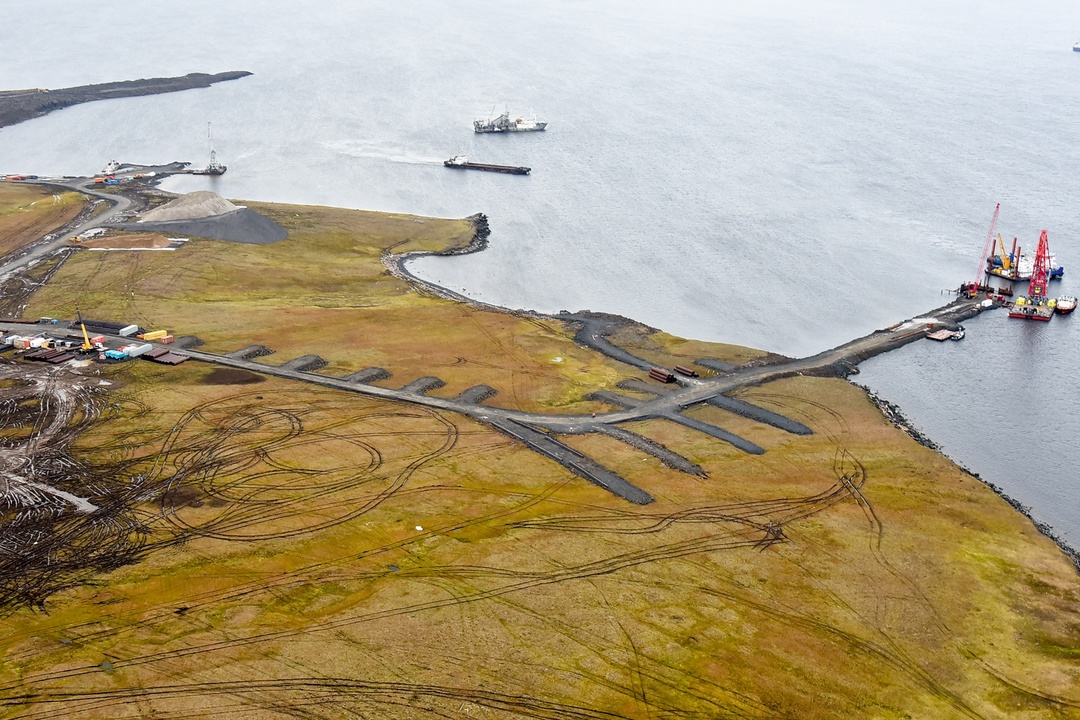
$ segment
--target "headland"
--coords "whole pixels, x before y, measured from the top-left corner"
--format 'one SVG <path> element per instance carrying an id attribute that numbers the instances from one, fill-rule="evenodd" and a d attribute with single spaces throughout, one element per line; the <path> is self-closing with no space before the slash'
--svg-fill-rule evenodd
<path id="1" fill-rule="evenodd" d="M 169 251 L 133 252 L 116 226 L 99 236 L 124 252 L 79 249 L 70 239 L 7 273 L 9 284 L 29 271 L 15 333 L 81 338 L 81 326 L 36 319 L 82 317 L 108 344 L 122 336 L 108 322 L 176 335 L 167 347 L 191 360 L 175 367 L 134 359 L 109 364 L 86 357 L 55 366 L 11 357 L 3 362 L 5 461 L 10 469 L 2 600 L 0 706 L 5 716 L 127 717 L 142 713 L 271 717 L 326 707 L 344 716 L 617 718 L 682 717 L 1067 717 L 1078 709 L 1077 571 L 1055 545 L 985 485 L 896 428 L 846 375 L 862 358 L 956 323 L 983 306 L 965 299 L 811 358 L 783 359 L 754 349 L 680 339 L 631 321 L 592 313 L 543 316 L 468 303 L 410 278 L 400 258 L 414 252 L 460 252 L 485 243 L 486 218 L 448 220 L 245 201 L 244 206 L 286 230 L 285 240 L 261 244 L 190 237 Z M 173 199 L 147 189 L 130 193 L 120 215 L 137 215 Z M 101 204 L 93 221 L 123 227 Z"/>
<path id="2" fill-rule="evenodd" d="M 87 102 L 120 98 L 153 95 L 209 87 L 215 83 L 242 78 L 252 74 L 246 71 L 231 71 L 214 74 L 192 73 L 183 76 L 143 79 L 95 84 L 56 89 L 35 88 L 0 92 L 0 128 L 12 125 L 45 115 L 56 110 Z"/>

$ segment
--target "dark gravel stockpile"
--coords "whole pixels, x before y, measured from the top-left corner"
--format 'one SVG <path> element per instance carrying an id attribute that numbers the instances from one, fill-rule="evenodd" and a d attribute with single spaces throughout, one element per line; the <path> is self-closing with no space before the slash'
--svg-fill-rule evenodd
<path id="1" fill-rule="evenodd" d="M 284 228 L 272 220 L 248 208 L 242 208 L 225 214 L 197 219 L 131 223 L 109 226 L 129 231 L 156 232 L 167 235 L 180 235 L 251 244 L 271 244 L 285 239 L 288 234 Z"/>

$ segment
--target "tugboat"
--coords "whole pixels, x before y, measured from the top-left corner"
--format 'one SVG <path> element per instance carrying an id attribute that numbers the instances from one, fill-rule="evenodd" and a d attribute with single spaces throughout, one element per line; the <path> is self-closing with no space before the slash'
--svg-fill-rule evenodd
<path id="1" fill-rule="evenodd" d="M 538 122 L 535 118 L 528 120 L 521 117 L 511 119 L 507 109 L 503 114 L 493 119 L 474 121 L 474 132 L 481 133 L 524 132 L 545 130 L 548 122 Z"/>
<path id="2" fill-rule="evenodd" d="M 1056 300 L 1055 309 L 1059 315 L 1067 315 L 1077 308 L 1078 301 L 1076 297 L 1063 295 L 1058 297 Z"/>
<path id="3" fill-rule="evenodd" d="M 195 175 L 200 175 L 219 176 L 224 174 L 227 170 L 226 166 L 217 162 L 216 153 L 213 147 L 211 129 L 211 123 L 208 123 L 208 138 L 210 145 L 210 154 L 209 163 L 207 167 L 203 169 L 196 169 L 189 172 Z"/>

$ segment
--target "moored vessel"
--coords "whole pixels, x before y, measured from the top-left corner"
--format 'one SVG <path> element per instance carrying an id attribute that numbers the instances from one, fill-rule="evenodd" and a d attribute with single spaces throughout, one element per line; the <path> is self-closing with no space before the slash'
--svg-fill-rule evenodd
<path id="1" fill-rule="evenodd" d="M 1065 315 L 1070 313 L 1076 309 L 1078 302 L 1077 298 L 1072 296 L 1063 295 L 1058 297 L 1055 302 L 1055 310 L 1060 314 Z"/>
<path id="2" fill-rule="evenodd" d="M 1007 251 L 999 233 L 992 253 L 987 259 L 987 274 L 1010 280 L 1030 280 L 1034 270 L 1035 258 L 1022 252 L 1014 237 L 1011 251 Z M 1048 251 L 1049 266 L 1048 271 L 1048 280 L 1062 279 L 1065 271 L 1064 267 L 1058 264 L 1056 256 L 1052 251 Z"/>
<path id="3" fill-rule="evenodd" d="M 1015 318 L 1045 321 L 1049 321 L 1055 312 L 1056 300 L 1046 298 L 1046 291 L 1050 273 L 1050 267 L 1047 230 L 1043 230 L 1040 237 L 1031 278 L 1027 295 L 1018 297 L 1009 314 L 1009 318 Z"/>
<path id="4" fill-rule="evenodd" d="M 203 175 L 218 176 L 223 174 L 228 170 L 226 166 L 217 162 L 216 153 L 213 147 L 211 129 L 211 123 L 208 123 L 208 139 L 210 146 L 210 152 L 209 163 L 207 168 L 191 170 L 190 173 L 196 175 Z"/>
<path id="5" fill-rule="evenodd" d="M 459 154 L 443 162 L 444 166 L 456 169 L 471 169 L 510 174 L 525 175 L 531 173 L 531 168 L 522 166 L 511 166 L 481 163 L 474 163 L 469 161 L 467 155 Z"/>
<path id="6" fill-rule="evenodd" d="M 483 120 L 474 120 L 474 132 L 479 133 L 526 132 L 546 130 L 547 122 L 540 122 L 535 119 L 527 119 L 520 117 L 511 119 L 507 109 L 503 114 L 493 119 Z"/>

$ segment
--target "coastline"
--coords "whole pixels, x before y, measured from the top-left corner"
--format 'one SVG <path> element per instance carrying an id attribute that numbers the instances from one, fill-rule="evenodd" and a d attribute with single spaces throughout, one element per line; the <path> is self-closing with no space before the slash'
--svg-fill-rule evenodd
<path id="1" fill-rule="evenodd" d="M 1001 488 L 948 455 L 939 445 L 926 435 L 906 416 L 898 405 L 882 398 L 871 389 L 856 382 L 851 383 L 862 389 L 870 400 L 890 423 L 903 431 L 920 444 L 946 458 L 962 471 L 987 487 L 1030 521 L 1038 531 L 1056 544 L 1070 559 L 1080 575 L 1080 552 L 1059 536 L 1052 526 L 1037 519 L 1032 513 L 1032 509 L 1009 495 Z"/>
<path id="2" fill-rule="evenodd" d="M 558 323 L 439 300 L 429 284 L 393 277 L 384 262 L 388 251 L 475 251 L 485 246 L 482 218 L 441 220 L 331 208 L 252 203 L 291 232 L 288 240 L 263 246 L 193 240 L 181 253 L 76 253 L 31 301 L 25 318 L 63 315 L 76 287 L 84 314 L 200 333 L 207 347 L 177 369 L 137 362 L 85 369 L 70 382 L 113 384 L 87 398 L 115 409 L 76 449 L 81 481 L 64 485 L 66 463 L 38 463 L 47 485 L 82 490 L 100 512 L 64 508 L 65 533 L 24 537 L 21 569 L 72 587 L 60 595 L 40 584 L 45 616 L 21 602 L 18 573 L 7 577 L 13 611 L 5 634 L 13 662 L 29 657 L 29 671 L 6 678 L 12 692 L 54 693 L 60 711 L 85 707 L 93 693 L 69 691 L 72 678 L 100 676 L 100 649 L 124 648 L 109 660 L 122 701 L 158 691 L 163 673 L 195 690 L 156 701 L 153 711 L 181 713 L 221 698 L 204 690 L 209 666 L 233 683 L 262 677 L 277 708 L 307 701 L 308 676 L 377 682 L 397 659 L 416 687 L 462 687 L 578 712 L 582 707 L 629 719 L 674 709 L 690 716 L 724 714 L 729 690 L 775 711 L 776 687 L 794 688 L 781 702 L 787 716 L 860 716 L 869 708 L 927 718 L 955 714 L 956 702 L 996 717 L 1003 691 L 984 669 L 1038 691 L 1042 719 L 1073 707 L 1076 568 L 1047 537 L 941 455 L 911 444 L 853 384 L 834 382 L 866 353 L 918 338 L 973 302 L 948 306 L 895 330 L 873 333 L 813 358 L 775 362 L 729 345 L 689 341 L 603 316 L 584 328 L 597 340 L 664 367 L 722 358 L 680 388 L 648 382 L 635 369 L 595 351 L 575 328 L 584 314 L 558 313 Z M 130 543 L 127 508 L 113 498 L 152 498 L 137 507 L 138 545 Z M 596 661 L 597 646 L 614 653 L 582 686 L 574 672 Z M 245 664 L 254 652 L 297 661 L 295 667 Z M 401 655 L 402 636 L 429 638 Z M 477 637 L 500 652 L 475 654 Z M 644 676 L 650 704 L 636 702 Z M 136 463 L 122 453 L 137 438 Z M 822 689 L 836 696 L 822 713 Z M 303 683 L 295 696 L 279 683 Z"/>
<path id="3" fill-rule="evenodd" d="M 0 129 L 43 116 L 53 111 L 88 102 L 111 99 L 161 94 L 208 87 L 215 83 L 242 78 L 253 74 L 247 71 L 230 71 L 215 74 L 192 73 L 182 76 L 143 79 L 95 84 L 50 90 L 41 88 L 0 92 Z"/>
<path id="4" fill-rule="evenodd" d="M 512 309 L 476 300 L 421 278 L 407 268 L 408 262 L 419 257 L 463 255 L 482 251 L 488 247 L 490 232 L 487 216 L 481 212 L 467 217 L 476 230 L 472 240 L 464 246 L 446 251 L 414 251 L 395 255 L 391 249 L 383 252 L 382 263 L 393 276 L 411 285 L 418 291 L 480 309 L 504 313 L 516 316 L 580 322 L 587 311 L 580 311 L 570 316 L 551 315 L 523 309 Z M 851 384 L 861 389 L 889 422 L 920 444 L 944 457 L 965 473 L 983 484 L 1031 522 L 1039 532 L 1053 542 L 1070 560 L 1080 575 L 1080 551 L 1070 545 L 1048 524 L 1037 519 L 1030 508 L 1009 495 L 1001 488 L 960 463 L 943 451 L 941 447 L 909 420 L 898 405 L 882 398 L 869 388 L 850 379 L 850 375 L 857 374 L 857 363 L 836 368 L 835 376 L 847 378 Z M 604 313 L 603 316 L 608 323 L 623 323 L 656 330 L 625 316 Z M 604 353 L 604 348 L 593 345 L 594 349 Z M 859 361 L 869 359 L 869 355 Z"/>

